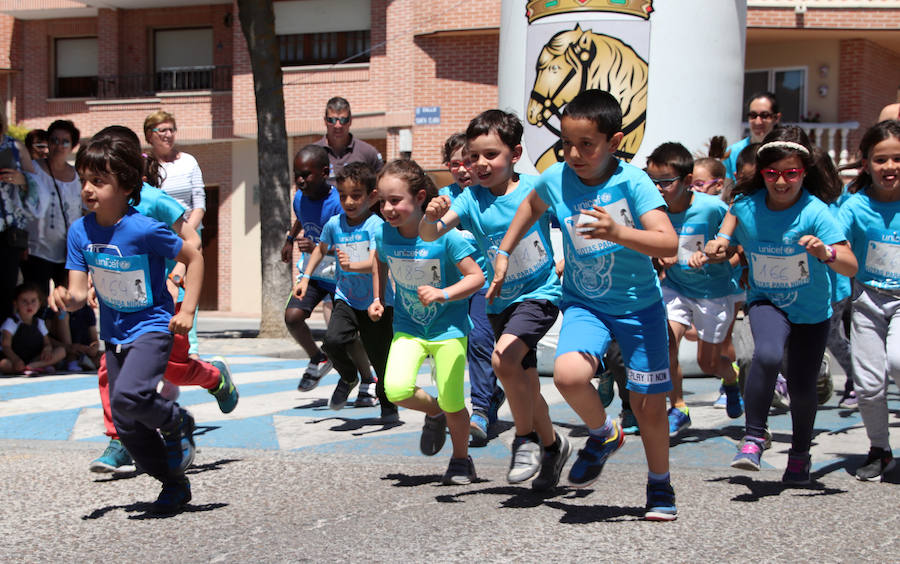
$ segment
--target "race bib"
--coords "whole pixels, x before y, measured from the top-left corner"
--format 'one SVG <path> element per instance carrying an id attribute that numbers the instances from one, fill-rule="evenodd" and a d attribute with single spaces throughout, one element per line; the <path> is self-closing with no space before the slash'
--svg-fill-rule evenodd
<path id="1" fill-rule="evenodd" d="M 522 239 L 509 256 L 507 274 L 507 281 L 514 282 L 527 278 L 543 269 L 550 262 L 550 257 L 541 239 L 539 229 L 534 229 Z M 498 246 L 504 234 L 498 234 L 490 237 L 491 241 L 496 243 L 488 250 L 492 263 L 496 257 Z"/>
<path id="2" fill-rule="evenodd" d="M 120 312 L 136 312 L 147 308 L 153 305 L 153 295 L 150 281 L 150 273 L 148 257 L 144 255 L 121 257 L 103 253 L 84 251 L 84 256 L 92 277 L 94 287 L 99 298 L 105 305 Z"/>
<path id="3" fill-rule="evenodd" d="M 369 248 L 370 244 L 368 240 L 364 240 L 358 241 L 337 244 L 337 248 L 348 255 L 350 262 L 360 262 L 368 260 L 370 252 Z"/>
<path id="4" fill-rule="evenodd" d="M 602 239 L 588 239 L 582 236 L 582 232 L 589 232 L 590 228 L 580 227 L 586 224 L 595 222 L 596 218 L 588 214 L 580 213 L 566 218 L 564 222 L 575 251 L 579 255 L 600 255 L 614 252 L 622 248 L 621 245 Z M 616 223 L 633 228 L 635 224 L 626 198 L 622 197 L 617 200 L 602 204 L 597 204 L 605 210 Z M 578 207 L 592 208 L 594 201 L 589 201 Z M 601 200 L 605 199 L 608 194 L 602 194 Z"/>
<path id="5" fill-rule="evenodd" d="M 442 289 L 440 259 L 416 259 L 393 257 L 388 257 L 389 268 L 396 284 L 414 290 L 423 285 L 430 285 Z"/>
<path id="6" fill-rule="evenodd" d="M 867 233 L 867 250 L 865 264 L 865 271 L 872 276 L 889 280 L 900 280 L 900 234 L 896 231 L 889 231 L 870 229 Z"/>
<path id="7" fill-rule="evenodd" d="M 332 283 L 336 281 L 336 271 L 337 263 L 334 256 L 330 255 L 325 255 L 319 264 L 313 272 L 311 278 Z M 303 252 L 301 260 L 296 264 L 301 275 L 305 270 L 309 260 L 309 255 Z"/>
<path id="8" fill-rule="evenodd" d="M 684 224 L 679 231 L 679 242 L 677 258 L 678 264 L 684 268 L 690 268 L 687 263 L 696 251 L 703 252 L 704 246 L 706 242 L 705 237 L 705 226 L 694 224 Z"/>
<path id="9" fill-rule="evenodd" d="M 751 274 L 756 286 L 763 289 L 774 289 L 781 290 L 798 288 L 809 284 L 810 280 L 809 262 L 810 258 L 803 247 L 794 245 L 764 244 L 758 245 L 756 250 L 750 252 Z"/>

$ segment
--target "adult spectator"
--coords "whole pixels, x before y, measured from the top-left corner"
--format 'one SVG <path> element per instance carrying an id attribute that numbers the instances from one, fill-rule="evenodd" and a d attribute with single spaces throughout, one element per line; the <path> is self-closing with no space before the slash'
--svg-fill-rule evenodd
<path id="1" fill-rule="evenodd" d="M 878 122 L 889 120 L 896 120 L 900 119 L 900 103 L 894 103 L 886 106 L 882 109 L 879 115 Z"/>
<path id="2" fill-rule="evenodd" d="M 381 155 L 373 146 L 362 140 L 357 139 L 349 132 L 352 124 L 352 116 L 349 102 L 341 97 L 333 97 L 327 102 L 324 117 L 326 132 L 325 136 L 314 144 L 325 147 L 328 154 L 330 165 L 328 182 L 334 187 L 336 174 L 347 164 L 354 162 L 363 162 L 367 164 L 377 173 L 383 167 L 383 160 Z"/>
<path id="3" fill-rule="evenodd" d="M 8 124 L 4 113 L 0 110 L 0 318 L 5 319 L 12 314 L 12 303 L 19 272 L 20 262 L 27 249 L 27 236 L 28 214 L 22 198 L 28 193 L 27 181 L 22 171 L 32 172 L 32 162 L 24 146 L 18 141 L 7 135 Z"/>
<path id="4" fill-rule="evenodd" d="M 749 125 L 750 135 L 728 147 L 724 161 L 727 177 L 733 181 L 735 180 L 736 161 L 739 153 L 750 143 L 760 143 L 766 135 L 778 126 L 782 115 L 779 110 L 777 100 L 774 94 L 769 92 L 761 92 L 753 95 L 750 99 L 746 116 Z"/>
<path id="5" fill-rule="evenodd" d="M 29 131 L 25 138 L 25 145 L 32 160 L 37 160 L 49 158 L 49 139 L 47 131 L 42 129 L 34 129 Z"/>
<path id="6" fill-rule="evenodd" d="M 45 295 L 49 295 L 51 278 L 58 285 L 67 285 L 67 273 L 65 266 L 67 255 L 67 232 L 72 223 L 82 215 L 81 182 L 74 167 L 67 161 L 80 138 L 80 132 L 70 120 L 56 120 L 48 127 L 49 153 L 47 158 L 36 160 L 33 174 L 29 175 L 34 198 L 28 197 L 29 202 L 33 202 L 33 215 L 28 224 L 28 257 L 21 265 L 24 281 L 35 283 Z"/>
<path id="7" fill-rule="evenodd" d="M 202 222 L 206 209 L 206 194 L 201 170 L 197 161 L 192 155 L 181 151 L 175 146 L 175 140 L 177 128 L 174 114 L 159 110 L 146 117 L 144 124 L 145 138 L 150 145 L 152 154 L 151 166 L 159 170 L 151 170 L 151 176 L 156 173 L 160 180 L 160 189 L 175 199 L 185 207 L 184 221 L 199 232 L 202 228 Z M 189 355 L 193 358 L 198 358 L 199 348 L 197 334 L 197 315 L 195 310 L 194 322 L 188 336 L 190 344 Z M 183 278 L 185 269 L 183 264 L 177 264 L 172 271 L 173 276 Z M 179 288 L 179 295 L 183 296 L 183 290 Z"/>

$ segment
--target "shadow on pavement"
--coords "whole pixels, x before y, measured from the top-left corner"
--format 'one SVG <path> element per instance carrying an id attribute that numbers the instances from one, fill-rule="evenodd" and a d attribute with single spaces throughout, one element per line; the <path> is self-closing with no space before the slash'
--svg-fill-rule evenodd
<path id="1" fill-rule="evenodd" d="M 82 520 L 96 520 L 115 510 L 122 510 L 128 513 L 137 513 L 134 515 L 129 515 L 127 519 L 136 520 L 161 519 L 173 518 L 181 513 L 207 512 L 230 505 L 226 503 L 213 503 L 197 505 L 191 504 L 186 505 L 181 511 L 169 514 L 158 514 L 152 512 L 152 503 L 148 502 L 137 502 L 132 504 L 107 506 L 97 509 L 86 515 L 82 516 Z"/>
<path id="2" fill-rule="evenodd" d="M 199 474 L 204 472 L 220 470 L 225 465 L 236 462 L 241 462 L 243 459 L 222 459 L 205 464 L 193 465 L 184 473 L 190 475 Z"/>
<path id="3" fill-rule="evenodd" d="M 392 473 L 384 476 L 381 480 L 391 480 L 396 482 L 390 485 L 394 487 L 416 487 L 431 484 L 440 484 L 443 475 L 436 474 L 422 475 L 411 475 L 400 473 Z"/>
<path id="4" fill-rule="evenodd" d="M 756 502 L 766 497 L 779 496 L 785 491 L 806 497 L 841 494 L 847 494 L 847 490 L 827 487 L 815 480 L 819 477 L 818 473 L 812 476 L 813 482 L 807 486 L 788 484 L 778 481 L 755 480 L 748 476 L 725 476 L 707 480 L 707 482 L 726 482 L 730 484 L 746 487 L 749 491 L 735 496 L 731 501 L 744 502 Z"/>
<path id="5" fill-rule="evenodd" d="M 330 431 L 340 432 L 357 431 L 366 427 L 379 427 L 378 429 L 362 432 L 354 432 L 352 436 L 362 436 L 385 431 L 405 425 L 404 421 L 399 421 L 388 423 L 383 423 L 380 417 L 370 417 L 357 419 L 340 417 L 327 417 L 306 422 L 309 424 L 315 424 L 327 421 L 337 421 L 341 423 L 329 428 Z"/>

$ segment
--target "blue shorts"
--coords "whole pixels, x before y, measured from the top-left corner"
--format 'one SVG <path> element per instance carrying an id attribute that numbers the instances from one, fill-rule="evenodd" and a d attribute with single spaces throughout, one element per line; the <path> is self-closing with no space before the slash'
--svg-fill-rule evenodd
<path id="1" fill-rule="evenodd" d="M 669 371 L 668 342 L 668 327 L 665 305 L 660 301 L 642 310 L 618 316 L 598 312 L 581 305 L 569 305 L 563 312 L 563 319 L 556 353 L 557 357 L 570 352 L 587 353 L 601 360 L 613 338 L 619 343 L 627 371 L 627 390 L 645 394 L 667 393 L 673 389 Z"/>

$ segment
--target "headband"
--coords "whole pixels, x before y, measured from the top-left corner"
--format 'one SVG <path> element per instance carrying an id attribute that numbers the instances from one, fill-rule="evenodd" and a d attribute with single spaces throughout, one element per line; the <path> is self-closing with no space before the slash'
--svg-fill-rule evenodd
<path id="1" fill-rule="evenodd" d="M 761 154 L 764 150 L 776 148 L 792 149 L 808 155 L 810 154 L 810 150 L 798 143 L 787 141 L 774 141 L 763 144 L 757 151 L 757 155 Z"/>

